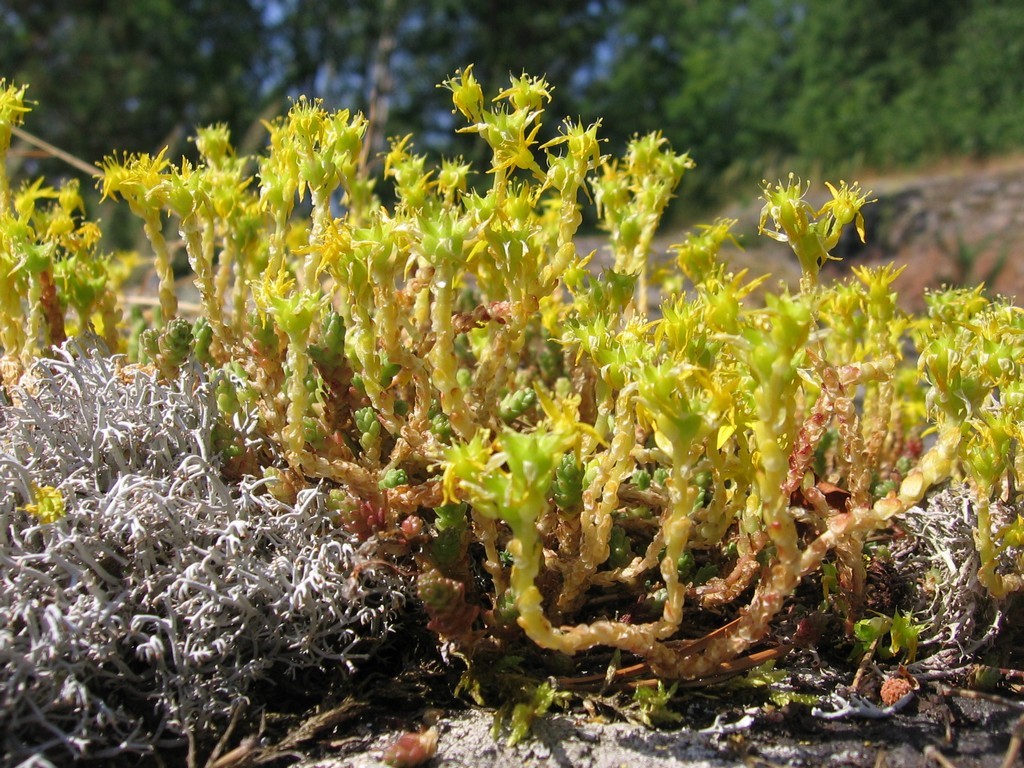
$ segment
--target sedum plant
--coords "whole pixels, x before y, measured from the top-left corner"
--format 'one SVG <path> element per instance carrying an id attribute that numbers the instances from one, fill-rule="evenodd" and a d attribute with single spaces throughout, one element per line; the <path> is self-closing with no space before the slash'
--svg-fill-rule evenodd
<path id="1" fill-rule="evenodd" d="M 691 158 L 673 151 L 659 133 L 635 139 L 621 160 L 603 154 L 598 124 L 543 125 L 552 90 L 544 79 L 522 75 L 488 101 L 470 66 L 444 82 L 455 112 L 491 151 L 490 167 L 475 169 L 456 157 L 431 166 L 407 136 L 392 140 L 380 180 L 370 180 L 362 164 L 365 119 L 303 98 L 268 128 L 268 147 L 258 158 L 237 158 L 223 126 L 199 131 L 197 163 L 135 154 L 103 161 L 100 186 L 106 196 L 125 200 L 146 228 L 160 280 L 159 312 L 139 338 L 147 373 L 169 384 L 195 365 L 217 386 L 209 468 L 289 506 L 324 488 L 334 527 L 309 534 L 369 542 L 381 558 L 409 566 L 432 631 L 475 670 L 494 657 L 530 658 L 543 665 L 555 650 L 588 670 L 593 649 L 616 649 L 660 679 L 710 679 L 762 662 L 758 654 L 802 580 L 826 574 L 844 598 L 834 602 L 851 631 L 864 612 L 868 537 L 900 525 L 929 536 L 918 505 L 948 484 L 967 484 L 979 581 L 996 601 L 1024 588 L 1022 523 L 1013 512 L 1020 469 L 1022 316 L 1012 302 L 961 289 L 934 293 L 924 317 L 903 314 L 892 287 L 897 268 L 857 268 L 845 281 L 822 282 L 822 269 L 847 226 L 865 238 L 862 208 L 871 202 L 856 184 L 826 185 L 831 199 L 815 209 L 802 182 L 764 183 L 760 230 L 791 248 L 803 271 L 799 287 L 766 290 L 765 277 L 732 272 L 721 254 L 735 222 L 721 219 L 674 246 L 677 273 L 664 277 L 658 308 L 648 307 L 652 237 Z M 9 392 L 39 353 L 61 342 L 67 329 L 101 335 L 112 354 L 128 349 L 115 302 L 117 278 L 73 187 L 57 192 L 36 184 L 12 191 L 3 177 L 0 192 L 0 340 Z M 167 227 L 177 226 L 201 299 L 201 318 L 178 316 Z M 594 200 L 611 246 L 609 260 L 576 250 L 585 199 Z M 23 482 L 19 512 L 37 521 L 58 516 L 49 477 Z M 25 90 L 4 85 L 0 128 L 23 119 Z M 926 628 L 921 647 L 953 639 Z M 374 182 L 391 186 L 384 205 Z"/>

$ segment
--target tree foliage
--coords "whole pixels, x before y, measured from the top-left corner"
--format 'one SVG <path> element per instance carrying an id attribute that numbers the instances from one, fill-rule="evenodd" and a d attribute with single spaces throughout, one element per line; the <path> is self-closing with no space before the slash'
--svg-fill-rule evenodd
<path id="1" fill-rule="evenodd" d="M 257 116 L 261 85 L 262 21 L 254 3 L 247 0 L 142 0 L 130 3 L 96 0 L 78 3 L 39 0 L 23 2 L 0 15 L 0 70 L 6 78 L 30 85 L 28 96 L 39 104 L 31 130 L 89 162 L 97 161 L 114 148 L 132 151 L 151 151 L 190 133 L 195 125 L 225 120 L 241 125 Z"/>
<path id="2" fill-rule="evenodd" d="M 562 117 L 604 120 L 601 131 L 611 151 L 622 151 L 633 133 L 660 129 L 676 148 L 690 151 L 700 166 L 694 179 L 761 176 L 782 163 L 883 166 L 912 163 L 947 154 L 1005 152 L 1024 145 L 1024 10 L 1009 2 L 902 0 L 868 0 L 853 7 L 841 0 L 644 0 L 541 1 L 460 3 L 453 0 L 354 0 L 341 4 L 320 0 L 143 0 L 128 4 L 99 0 L 74 4 L 29 0 L 0 12 L 0 75 L 32 85 L 28 96 L 40 103 L 31 130 L 92 163 L 114 148 L 155 151 L 170 142 L 173 154 L 190 149 L 181 139 L 197 125 L 224 120 L 245 148 L 263 139 L 258 120 L 286 112 L 290 98 L 304 92 L 324 99 L 326 106 L 359 109 L 370 115 L 369 152 L 386 151 L 388 137 L 417 133 L 420 151 L 453 154 L 477 150 L 451 136 L 454 120 L 434 87 L 439 80 L 472 62 L 480 79 L 493 83 L 524 71 L 543 72 L 559 93 L 544 130 L 554 133 Z"/>

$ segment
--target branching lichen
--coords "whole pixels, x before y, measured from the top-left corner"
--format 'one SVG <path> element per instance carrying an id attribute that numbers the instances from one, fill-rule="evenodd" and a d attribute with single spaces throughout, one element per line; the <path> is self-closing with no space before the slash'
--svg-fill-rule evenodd
<path id="1" fill-rule="evenodd" d="M 248 477 L 233 485 L 223 481 L 210 442 L 216 416 L 214 385 L 189 368 L 173 381 L 160 384 L 150 372 L 71 344 L 57 358 L 40 360 L 14 392 L 0 426 L 0 656 L 0 717 L 7 756 L 41 753 L 64 758 L 147 752 L 191 734 L 207 737 L 225 723 L 240 699 L 256 710 L 265 705 L 252 697 L 256 683 L 315 669 L 354 668 L 388 632 L 405 598 L 405 586 L 392 571 L 371 565 L 372 545 L 360 545 L 331 522 L 325 487 L 303 489 L 292 506 L 266 493 L 264 481 Z M 66 503 L 66 514 L 51 523 L 25 509 L 27 503 L 42 507 L 39 488 L 57 489 Z"/>

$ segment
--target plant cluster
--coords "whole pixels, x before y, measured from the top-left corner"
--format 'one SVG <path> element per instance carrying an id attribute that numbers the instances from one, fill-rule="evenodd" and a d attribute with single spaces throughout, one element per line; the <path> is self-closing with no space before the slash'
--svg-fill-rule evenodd
<path id="1" fill-rule="evenodd" d="M 112 352 L 133 351 L 154 377 L 171 384 L 191 365 L 201 366 L 217 404 L 203 476 L 219 471 L 290 506 L 320 488 L 334 531 L 302 529 L 314 549 L 342 535 L 412 567 L 431 629 L 473 668 L 484 659 L 579 657 L 602 647 L 631 655 L 659 679 L 708 679 L 732 670 L 767 637 L 803 578 L 821 575 L 825 607 L 853 625 L 864 613 L 868 537 L 894 526 L 930 492 L 951 481 L 967 483 L 978 580 L 995 600 L 1024 587 L 1024 521 L 1013 512 L 1022 460 L 1015 451 L 1024 419 L 1019 360 L 1024 359 L 1024 317 L 1012 303 L 962 288 L 933 294 L 925 317 L 904 315 L 891 288 L 899 269 L 859 268 L 845 281 L 822 286 L 817 277 L 846 226 L 863 236 L 865 193 L 855 184 L 828 185 L 832 200 L 816 210 L 799 179 L 763 184 L 762 231 L 793 249 L 803 271 L 799 289 L 767 291 L 762 305 L 751 298 L 766 278 L 733 273 L 719 254 L 734 222 L 717 220 L 672 249 L 684 281 L 667 281 L 656 312 L 647 312 L 650 245 L 666 203 L 692 162 L 657 134 L 637 137 L 619 160 L 602 154 L 598 126 L 567 122 L 553 141 L 537 142 L 550 89 L 542 78 L 520 76 L 490 101 L 469 67 L 444 83 L 456 112 L 491 151 L 490 167 L 481 179 L 459 158 L 430 167 L 406 136 L 392 141 L 383 166 L 395 203 L 383 205 L 363 165 L 364 118 L 300 98 L 286 116 L 268 124 L 270 146 L 258 158 L 237 157 L 223 126 L 198 131 L 199 162 L 136 154 L 104 160 L 100 185 L 106 196 L 125 201 L 145 224 L 160 281 L 158 311 L 127 334 L 119 321 L 117 269 L 101 253 L 73 193 L 34 185 L 0 192 L 0 323 L 4 384 L 11 390 L 37 357 L 73 332 L 101 335 Z M 81 504 L 73 475 L 53 475 L 47 493 L 22 482 L 20 518 L 56 519 Z M 593 198 L 611 243 L 611 264 L 598 273 L 575 245 L 586 196 Z M 176 225 L 200 295 L 201 315 L 193 321 L 179 315 L 167 228 Z M 7 87 L 0 102 L 0 128 L 18 122 L 26 111 L 23 89 Z M 144 446 L 134 441 L 118 448 L 123 462 Z M 221 565 L 237 568 L 232 548 Z"/>

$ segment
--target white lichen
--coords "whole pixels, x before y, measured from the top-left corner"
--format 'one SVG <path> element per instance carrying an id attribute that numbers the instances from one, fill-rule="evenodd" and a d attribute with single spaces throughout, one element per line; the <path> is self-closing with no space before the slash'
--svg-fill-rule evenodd
<path id="1" fill-rule="evenodd" d="M 103 758 L 150 751 L 222 728 L 239 702 L 259 711 L 255 684 L 311 670 L 351 668 L 386 635 L 404 601 L 405 586 L 393 571 L 372 566 L 367 551 L 332 524 L 326 508 L 326 488 L 303 489 L 293 506 L 276 499 L 252 476 L 231 485 L 223 480 L 210 440 L 217 415 L 213 385 L 191 369 L 169 384 L 72 343 L 51 359 L 41 361 L 0 410 L 0 730 L 8 757 Z M 53 487 L 64 497 L 66 516 L 47 525 L 25 510 L 35 487 Z"/>
<path id="2" fill-rule="evenodd" d="M 987 592 L 977 578 L 982 563 L 976 547 L 974 533 L 978 523 L 969 489 L 965 486 L 953 485 L 930 498 L 926 506 L 909 508 L 900 519 L 908 534 L 895 548 L 894 555 L 901 572 L 916 575 L 918 600 L 914 608 L 915 621 L 921 628 L 918 640 L 923 658 L 912 666 L 914 672 L 923 672 L 936 668 L 949 668 L 967 662 L 997 637 L 1003 618 L 1001 606 Z"/>

